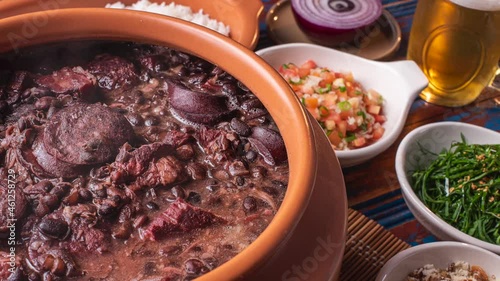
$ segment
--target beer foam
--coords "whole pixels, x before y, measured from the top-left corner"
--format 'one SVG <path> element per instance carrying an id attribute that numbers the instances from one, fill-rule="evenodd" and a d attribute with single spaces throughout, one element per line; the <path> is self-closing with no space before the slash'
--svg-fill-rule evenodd
<path id="1" fill-rule="evenodd" d="M 500 1 L 498 0 L 449 0 L 452 2 L 460 6 L 476 10 L 487 11 L 500 11 Z"/>

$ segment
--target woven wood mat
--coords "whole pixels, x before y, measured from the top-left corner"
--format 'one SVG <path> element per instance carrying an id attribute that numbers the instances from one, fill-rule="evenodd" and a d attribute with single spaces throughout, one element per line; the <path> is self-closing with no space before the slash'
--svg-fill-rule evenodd
<path id="1" fill-rule="evenodd" d="M 371 281 L 375 279 L 379 271 L 386 262 L 393 256 L 399 252 L 410 247 L 410 245 L 399 239 L 376 222 L 368 218 L 356 210 L 349 209 L 348 214 L 348 232 L 340 279 L 340 281 Z"/>

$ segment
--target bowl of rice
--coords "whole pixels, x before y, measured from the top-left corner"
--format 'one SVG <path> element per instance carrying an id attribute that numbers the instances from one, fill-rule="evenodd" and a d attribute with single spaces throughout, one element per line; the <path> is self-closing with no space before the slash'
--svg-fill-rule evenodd
<path id="1" fill-rule="evenodd" d="M 76 8 L 106 8 L 123 9 L 154 13 L 172 17 L 178 18 L 198 24 L 218 32 L 229 37 L 250 49 L 254 49 L 257 43 L 259 34 L 258 19 L 263 10 L 263 3 L 259 0 L 233 1 L 229 0 L 215 1 L 179 0 L 174 1 L 166 0 L 124 0 L 120 1 L 110 0 L 73 0 L 69 1 L 51 0 L 44 1 L 30 0 L 6 0 L 0 2 L 0 18 L 5 18 L 11 16 L 27 13 L 41 11 L 46 11 L 55 9 Z M 46 15 L 38 17 L 36 21 L 26 23 L 26 32 L 30 33 L 46 26 L 49 19 Z"/>

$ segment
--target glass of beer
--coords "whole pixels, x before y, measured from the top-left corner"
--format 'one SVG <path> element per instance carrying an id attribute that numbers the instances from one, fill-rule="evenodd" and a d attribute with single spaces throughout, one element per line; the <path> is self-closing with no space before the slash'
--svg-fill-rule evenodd
<path id="1" fill-rule="evenodd" d="M 415 12 L 409 41 L 408 58 L 415 61 L 423 71 L 429 80 L 429 86 L 420 94 L 421 98 L 431 103 L 445 106 L 456 107 L 465 105 L 474 101 L 485 87 L 491 84 L 497 70 L 500 57 L 500 0 L 419 0 Z"/>

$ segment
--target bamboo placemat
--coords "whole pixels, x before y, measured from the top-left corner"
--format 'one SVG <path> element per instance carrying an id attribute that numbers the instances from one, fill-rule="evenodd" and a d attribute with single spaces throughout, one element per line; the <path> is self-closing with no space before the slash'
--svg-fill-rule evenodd
<path id="1" fill-rule="evenodd" d="M 410 245 L 399 239 L 376 222 L 372 220 L 355 210 L 349 208 L 348 215 L 348 232 L 340 279 L 340 281 L 370 281 L 374 280 L 379 271 L 386 262 L 393 256 L 399 252 L 410 247 Z"/>

